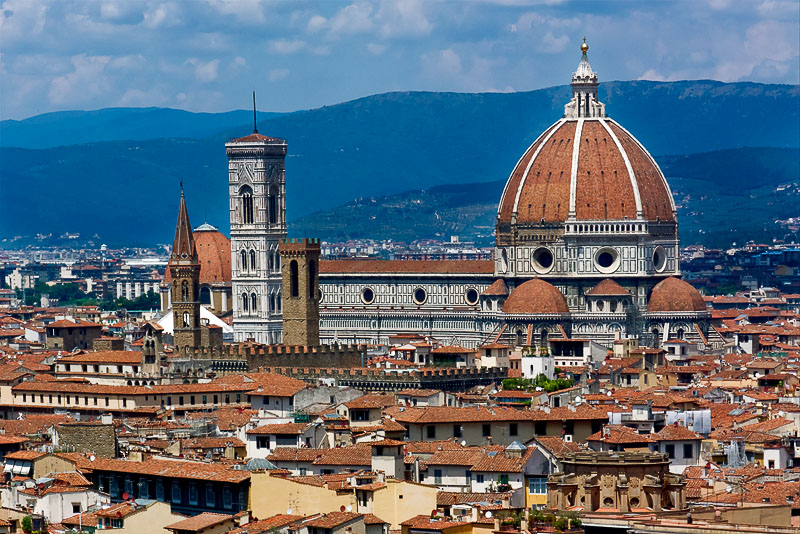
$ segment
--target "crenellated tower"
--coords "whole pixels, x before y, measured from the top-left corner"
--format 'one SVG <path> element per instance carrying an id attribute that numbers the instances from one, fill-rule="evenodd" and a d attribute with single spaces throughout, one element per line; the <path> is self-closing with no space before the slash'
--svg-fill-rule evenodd
<path id="1" fill-rule="evenodd" d="M 282 258 L 282 271 L 284 302 L 283 320 L 284 324 L 284 343 L 288 345 L 319 346 L 319 303 L 320 299 L 319 280 L 319 260 L 321 249 L 319 239 L 305 239 L 285 240 L 280 244 L 280 254 Z"/>
<path id="2" fill-rule="evenodd" d="M 282 308 L 280 256 L 278 251 L 281 240 L 286 237 L 285 172 L 286 140 L 260 135 L 255 127 L 254 132 L 247 136 L 232 140 L 225 145 L 229 164 L 229 202 L 231 237 L 234 342 L 245 341 L 251 338 L 260 343 L 276 344 L 282 342 Z"/>

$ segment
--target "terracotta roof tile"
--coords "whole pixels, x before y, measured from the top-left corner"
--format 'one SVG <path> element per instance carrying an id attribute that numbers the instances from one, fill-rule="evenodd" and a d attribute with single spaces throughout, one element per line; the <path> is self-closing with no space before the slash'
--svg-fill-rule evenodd
<path id="1" fill-rule="evenodd" d="M 490 274 L 494 272 L 494 262 L 489 260 L 321 260 L 319 264 L 320 274 L 347 273 L 404 273 L 427 274 Z"/>
<path id="2" fill-rule="evenodd" d="M 234 515 L 222 514 L 205 512 L 171 524 L 164 527 L 169 530 L 178 531 L 200 532 L 205 529 L 222 523 L 226 521 L 233 521 Z"/>

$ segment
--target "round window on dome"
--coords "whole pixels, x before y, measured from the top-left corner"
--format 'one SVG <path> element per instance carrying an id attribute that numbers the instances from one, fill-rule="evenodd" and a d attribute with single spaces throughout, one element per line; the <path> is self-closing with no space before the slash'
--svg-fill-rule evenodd
<path id="1" fill-rule="evenodd" d="M 618 251 L 612 248 L 607 247 L 601 248 L 595 253 L 595 266 L 600 272 L 608 274 L 617 270 L 620 262 Z"/>
<path id="2" fill-rule="evenodd" d="M 477 290 L 473 288 L 469 288 L 465 293 L 465 300 L 467 304 L 472 305 L 476 305 L 479 299 L 479 295 Z"/>
<path id="3" fill-rule="evenodd" d="M 418 288 L 414 291 L 413 295 L 414 303 L 422 305 L 427 299 L 427 292 L 422 288 Z"/>
<path id="4" fill-rule="evenodd" d="M 663 246 L 659 246 L 654 249 L 653 255 L 653 263 L 654 267 L 657 272 L 662 272 L 666 269 L 667 258 L 666 251 Z"/>
<path id="5" fill-rule="evenodd" d="M 552 251 L 545 247 L 540 247 L 533 251 L 531 256 L 533 269 L 538 273 L 544 274 L 552 270 L 554 264 L 554 260 Z"/>
<path id="6" fill-rule="evenodd" d="M 362 290 L 361 295 L 361 299 L 363 303 L 367 304 L 371 304 L 374 302 L 375 296 L 373 289 L 367 287 Z"/>

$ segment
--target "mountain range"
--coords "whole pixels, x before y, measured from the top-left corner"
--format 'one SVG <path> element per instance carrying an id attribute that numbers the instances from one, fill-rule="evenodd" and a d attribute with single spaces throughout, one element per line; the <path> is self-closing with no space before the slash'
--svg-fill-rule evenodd
<path id="1" fill-rule="evenodd" d="M 492 216 L 477 216 L 497 202 L 503 182 L 524 150 L 546 127 L 560 117 L 571 92 L 568 85 L 528 92 L 475 94 L 415 92 L 381 94 L 318 109 L 281 114 L 259 113 L 259 132 L 287 139 L 287 204 L 291 235 L 341 236 L 342 221 L 382 234 L 408 235 L 408 209 L 391 208 L 400 199 L 433 194 L 432 214 L 456 228 L 470 210 L 476 214 L 474 235 L 491 232 Z M 193 224 L 208 222 L 228 232 L 225 141 L 252 132 L 252 111 L 238 111 L 221 114 L 195 114 L 178 110 L 116 108 L 89 112 L 64 112 L 0 123 L 0 229 L 0 238 L 38 233 L 80 232 L 113 244 L 169 242 L 174 226 L 178 200 L 178 181 L 183 181 Z M 609 114 L 635 135 L 662 164 L 673 188 L 697 198 L 699 188 L 726 191 L 736 184 L 768 187 L 792 177 L 791 165 L 775 162 L 796 159 L 800 140 L 800 90 L 799 86 L 705 81 L 661 82 L 634 81 L 601 83 L 599 95 Z M 414 217 L 415 237 L 433 237 L 443 230 Z M 356 204 L 386 202 L 390 208 L 361 219 Z M 709 206 L 722 203 L 724 196 L 712 195 L 706 213 L 719 213 Z M 338 218 L 327 225 L 320 223 L 341 207 Z M 452 213 L 438 202 L 460 204 Z M 747 147 L 763 147 L 759 151 L 737 150 Z M 719 165 L 728 171 L 708 173 Z M 702 212 L 697 225 L 705 225 Z"/>

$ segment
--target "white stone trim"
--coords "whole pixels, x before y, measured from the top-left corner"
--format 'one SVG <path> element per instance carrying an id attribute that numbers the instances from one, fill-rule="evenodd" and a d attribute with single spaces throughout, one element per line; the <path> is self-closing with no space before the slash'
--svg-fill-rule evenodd
<path id="1" fill-rule="evenodd" d="M 619 152 L 623 158 L 625 165 L 629 175 L 635 198 L 636 208 L 636 219 L 643 219 L 643 210 L 637 180 L 628 156 L 620 141 L 607 124 L 605 120 L 598 121 L 602 124 L 610 137 L 614 142 Z"/>
<path id="2" fill-rule="evenodd" d="M 573 141 L 572 163 L 570 181 L 570 193 L 568 218 L 573 220 L 576 216 L 576 188 L 581 135 L 584 119 L 578 119 L 575 134 Z"/>
<path id="3" fill-rule="evenodd" d="M 516 214 L 518 211 L 518 203 L 527 178 L 533 163 L 534 163 L 540 152 L 554 134 L 566 121 L 566 119 L 560 119 L 547 131 L 541 135 L 537 139 L 533 144 L 542 139 L 541 143 L 532 156 L 526 168 L 516 192 L 514 204 L 513 205 L 512 214 Z M 499 216 L 503 201 L 506 192 L 505 189 L 498 208 L 498 216 Z M 507 187 L 511 179 L 511 175 L 506 185 Z"/>
<path id="4" fill-rule="evenodd" d="M 673 214 L 673 217 L 677 223 L 677 211 L 671 189 L 660 167 L 646 148 L 627 130 L 617 122 L 612 119 L 607 119 L 611 121 L 629 136 L 639 147 L 646 155 L 657 170 L 665 187 L 669 197 Z"/>

